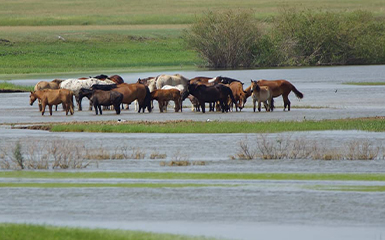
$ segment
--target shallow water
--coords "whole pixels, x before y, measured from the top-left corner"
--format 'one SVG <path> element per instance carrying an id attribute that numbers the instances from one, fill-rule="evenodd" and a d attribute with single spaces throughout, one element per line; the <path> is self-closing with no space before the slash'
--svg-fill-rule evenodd
<path id="1" fill-rule="evenodd" d="M 0 179 L 0 182 L 98 182 L 109 183 L 132 182 L 186 182 L 210 184 L 229 184 L 229 186 L 219 186 L 176 188 L 0 188 L 0 222 L 21 222 L 42 223 L 80 227 L 133 229 L 160 232 L 210 236 L 235 239 L 361 239 L 383 239 L 385 235 L 385 196 L 383 192 L 334 191 L 309 189 L 309 186 L 352 185 L 375 185 L 384 186 L 384 182 L 298 181 L 285 181 L 177 180 L 89 179 L 78 180 Z M 344 82 L 373 82 L 384 81 L 385 66 L 351 66 L 347 67 L 332 67 L 230 71 L 200 71 L 178 72 L 187 77 L 220 75 L 241 79 L 248 87 L 251 79 L 289 79 L 306 97 L 300 101 L 291 93 L 292 111 L 284 113 L 280 107 L 273 113 L 252 113 L 250 99 L 245 110 L 237 113 L 196 113 L 187 108 L 181 113 L 170 112 L 161 114 L 157 109 L 152 113 L 139 114 L 132 110 L 124 111 L 118 116 L 106 110 L 102 116 L 96 116 L 91 111 L 75 112 L 75 116 L 66 116 L 62 111 L 54 112 L 53 116 L 41 116 L 37 110 L 37 105 L 28 106 L 28 93 L 0 94 L 0 123 L 14 123 L 19 124 L 63 121 L 122 120 L 141 120 L 152 121 L 189 119 L 200 121 L 248 121 L 293 120 L 311 120 L 385 116 L 384 86 L 359 86 L 343 85 Z M 89 149 L 101 147 L 112 151 L 118 147 L 140 148 L 147 155 L 145 159 L 108 160 L 98 161 L 82 171 L 195 172 L 229 172 L 244 173 L 248 172 L 361 173 L 385 173 L 385 160 L 379 159 L 370 161 L 346 160 L 331 161 L 298 159 L 288 160 L 231 160 L 229 156 L 237 153 L 240 141 L 246 141 L 254 147 L 258 134 L 121 134 L 99 133 L 54 133 L 39 131 L 12 129 L 8 126 L 0 126 L 0 148 L 8 147 L 19 141 L 36 141 L 41 145 L 56 139 L 63 139 L 85 145 Z M 303 139 L 317 142 L 326 148 L 343 147 L 353 140 L 369 142 L 383 150 L 385 134 L 360 131 L 315 131 L 263 135 L 269 139 Z M 167 161 L 180 156 L 192 161 L 205 161 L 206 166 L 160 167 L 160 161 Z M 156 76 L 161 73 L 119 74 L 128 82 L 134 82 L 140 77 Z M 147 157 L 153 152 L 166 153 L 167 159 L 152 160 Z M 29 80 L 14 80 L 18 84 L 32 85 L 43 79 Z M 276 106 L 282 106 L 282 100 L 278 97 Z M 89 104 L 84 100 L 83 108 Z M 186 100 L 185 107 L 191 104 Z"/>

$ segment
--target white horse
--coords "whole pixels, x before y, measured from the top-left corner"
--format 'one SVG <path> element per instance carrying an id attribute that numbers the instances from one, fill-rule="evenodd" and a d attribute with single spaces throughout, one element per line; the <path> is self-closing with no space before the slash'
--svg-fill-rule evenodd
<path id="1" fill-rule="evenodd" d="M 162 89 L 163 86 L 167 85 L 174 86 L 181 85 L 183 86 L 183 90 L 187 90 L 189 82 L 189 80 L 181 75 L 179 74 L 171 75 L 167 75 L 163 74 L 158 76 L 155 81 L 156 81 L 156 88 L 158 89 Z"/>
<path id="2" fill-rule="evenodd" d="M 256 81 L 251 81 L 251 87 L 253 103 L 253 110 L 255 113 L 256 107 L 256 101 L 258 101 L 258 110 L 260 113 L 261 109 L 261 102 L 263 102 L 265 107 L 266 111 L 273 111 L 274 107 L 273 93 L 270 87 L 266 86 L 259 86 Z"/>
<path id="3" fill-rule="evenodd" d="M 81 111 L 82 109 L 81 103 L 81 99 L 79 97 L 79 91 L 83 88 L 87 89 L 91 89 L 92 86 L 96 84 L 103 85 L 109 85 L 114 84 L 116 83 L 110 80 L 100 80 L 96 78 L 87 78 L 85 79 L 69 79 L 65 80 L 60 84 L 60 88 L 65 89 L 67 89 L 73 91 L 75 97 L 78 105 L 78 110 Z"/>

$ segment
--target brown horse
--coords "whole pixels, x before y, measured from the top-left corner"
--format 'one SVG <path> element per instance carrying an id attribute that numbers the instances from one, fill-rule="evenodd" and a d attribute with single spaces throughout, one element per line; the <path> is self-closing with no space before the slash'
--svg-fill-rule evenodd
<path id="1" fill-rule="evenodd" d="M 34 90 L 34 91 L 46 89 L 59 89 L 60 87 L 60 83 L 64 80 L 55 79 L 49 82 L 45 81 L 40 81 L 35 85 Z M 39 111 L 43 110 L 42 109 L 42 105 L 40 100 L 38 100 Z M 57 104 L 55 110 L 57 111 Z"/>
<path id="2" fill-rule="evenodd" d="M 48 104 L 49 108 L 50 115 L 52 115 L 52 106 L 55 105 L 62 103 L 67 115 L 69 111 L 70 112 L 72 116 L 74 112 L 73 107 L 73 95 L 72 91 L 65 89 L 43 89 L 45 90 L 40 90 L 32 92 L 31 91 L 30 98 L 30 105 L 32 106 L 36 99 L 37 99 L 41 100 L 42 106 L 42 116 L 43 114 L 44 116 L 46 104 L 47 106 Z"/>
<path id="3" fill-rule="evenodd" d="M 304 97 L 303 94 L 296 89 L 295 86 L 286 80 L 258 80 L 257 82 L 259 86 L 269 86 L 273 92 L 273 96 L 274 98 L 279 96 L 282 95 L 284 104 L 284 112 L 287 106 L 288 107 L 288 111 L 290 111 L 290 106 L 291 104 L 289 98 L 288 100 L 288 96 L 292 90 L 298 98 L 301 99 Z"/>
<path id="4" fill-rule="evenodd" d="M 144 113 L 146 106 L 149 112 L 151 112 L 151 94 L 148 87 L 142 84 L 138 83 L 126 84 L 128 83 L 121 83 L 123 84 L 118 84 L 116 88 L 113 90 L 123 94 L 123 98 L 122 103 L 129 104 L 134 101 L 137 100 L 139 105 L 139 107 L 138 114 L 142 109 Z"/>
<path id="5" fill-rule="evenodd" d="M 261 109 L 261 102 L 263 102 L 265 107 L 266 111 L 273 111 L 274 107 L 273 93 L 270 87 L 266 86 L 259 86 L 256 81 L 251 81 L 251 87 L 253 103 L 253 110 L 255 113 L 256 107 L 256 101 L 258 101 L 258 110 L 260 113 Z"/>
<path id="6" fill-rule="evenodd" d="M 243 109 L 249 95 L 243 89 L 243 83 L 238 81 L 234 81 L 229 84 L 228 85 L 232 91 L 234 98 L 236 102 L 234 102 L 236 109 L 237 112 L 239 107 L 240 112 Z M 232 109 L 233 104 L 232 102 L 228 102 Z"/>
<path id="7" fill-rule="evenodd" d="M 151 93 L 151 98 L 157 100 L 159 106 L 160 112 L 166 111 L 167 113 L 167 106 L 169 101 L 174 101 L 175 105 L 175 112 L 181 111 L 182 113 L 182 107 L 181 92 L 177 89 L 157 89 L 152 92 Z"/>

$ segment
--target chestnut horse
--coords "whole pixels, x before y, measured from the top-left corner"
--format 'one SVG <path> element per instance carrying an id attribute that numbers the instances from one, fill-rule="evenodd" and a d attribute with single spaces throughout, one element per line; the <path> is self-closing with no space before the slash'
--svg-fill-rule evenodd
<path id="1" fill-rule="evenodd" d="M 169 88 L 171 89 L 157 89 L 152 92 L 151 93 L 151 98 L 157 100 L 159 106 L 160 112 L 166 111 L 167 113 L 167 106 L 169 101 L 174 101 L 175 105 L 175 112 L 181 111 L 182 113 L 182 103 L 181 94 L 180 90 L 173 88 Z"/>
<path id="2" fill-rule="evenodd" d="M 209 86 L 202 84 L 190 84 L 188 87 L 189 92 L 198 99 L 200 105 L 203 113 L 205 113 L 205 103 L 207 102 L 211 103 L 219 101 L 223 113 L 225 110 L 226 112 L 229 110 L 227 102 L 228 102 L 228 98 L 229 96 L 234 103 L 235 101 L 234 97 L 230 88 L 222 84 L 214 84 L 213 86 Z"/>
<path id="3" fill-rule="evenodd" d="M 251 87 L 253 103 L 253 110 L 255 113 L 256 107 L 256 101 L 258 101 L 258 110 L 260 113 L 261 109 L 261 102 L 263 102 L 265 107 L 266 111 L 273 111 L 274 107 L 273 93 L 270 87 L 266 86 L 259 86 L 256 81 L 251 81 Z"/>
<path id="4" fill-rule="evenodd" d="M 139 107 L 138 114 L 142 109 L 144 114 L 146 106 L 148 110 L 150 113 L 151 111 L 151 94 L 148 87 L 142 84 L 138 83 L 126 84 L 128 83 L 121 83 L 123 84 L 118 84 L 116 88 L 113 90 L 123 94 L 123 98 L 122 103 L 127 104 L 132 104 L 130 103 L 136 100 L 138 101 Z"/>
<path id="5" fill-rule="evenodd" d="M 35 86 L 34 89 L 34 91 L 46 89 L 59 89 L 60 87 L 60 83 L 64 80 L 55 79 L 49 82 L 43 81 L 38 82 Z M 39 99 L 38 101 L 39 111 L 43 110 L 42 109 L 41 101 Z M 57 104 L 55 110 L 57 111 Z"/>
<path id="6" fill-rule="evenodd" d="M 233 105 L 234 103 L 237 112 L 239 107 L 240 112 L 243 109 L 249 95 L 243 89 L 243 83 L 238 81 L 234 81 L 229 84 L 228 85 L 232 91 L 234 98 L 236 102 L 232 103 L 233 102 L 229 102 L 229 103 L 232 109 Z"/>
<path id="7" fill-rule="evenodd" d="M 273 96 L 274 98 L 279 96 L 282 95 L 284 104 L 284 112 L 287 106 L 289 112 L 291 103 L 288 97 L 288 96 L 292 90 L 298 98 L 301 99 L 305 96 L 295 88 L 296 87 L 286 80 L 258 80 L 257 82 L 259 86 L 269 86 L 273 92 Z"/>
<path id="8" fill-rule="evenodd" d="M 46 89 L 42 90 L 38 90 L 30 93 L 30 105 L 32 106 L 36 99 L 37 99 L 41 100 L 42 108 L 41 112 L 44 116 L 46 104 L 47 106 L 48 104 L 49 108 L 50 115 L 52 115 L 52 106 L 55 105 L 62 103 L 67 115 L 69 111 L 70 112 L 72 116 L 74 112 L 73 105 L 73 92 L 69 90 L 65 89 Z"/>

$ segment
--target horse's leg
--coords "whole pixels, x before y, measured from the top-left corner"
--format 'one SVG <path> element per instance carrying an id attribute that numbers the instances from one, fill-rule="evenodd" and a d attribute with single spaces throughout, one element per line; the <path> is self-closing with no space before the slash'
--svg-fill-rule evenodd
<path id="1" fill-rule="evenodd" d="M 118 114 L 119 116 L 120 112 L 120 104 L 116 104 L 115 103 L 114 108 L 116 112 L 116 114 Z"/>
<path id="2" fill-rule="evenodd" d="M 76 99 L 78 106 L 78 110 L 81 111 L 82 111 L 81 100 L 82 102 L 82 100 L 78 98 Z"/>
<path id="3" fill-rule="evenodd" d="M 95 113 L 97 115 L 98 115 L 98 111 L 97 104 L 96 103 L 92 104 L 94 105 Z"/>
<path id="4" fill-rule="evenodd" d="M 256 109 L 256 101 L 257 100 L 253 99 L 253 110 L 255 113 Z"/>
<path id="5" fill-rule="evenodd" d="M 40 113 L 42 110 L 42 103 L 40 99 L 38 99 L 38 104 Z"/>
<path id="6" fill-rule="evenodd" d="M 66 103 L 65 105 L 64 101 L 62 104 L 66 113 L 66 115 L 68 115 L 69 109 L 67 105 Z M 57 106 L 57 105 L 56 104 L 56 106 Z"/>
<path id="7" fill-rule="evenodd" d="M 267 100 L 263 102 L 265 109 L 267 112 L 270 111 L 270 108 L 267 102 Z"/>
<path id="8" fill-rule="evenodd" d="M 69 110 L 72 116 L 74 114 L 73 103 L 71 100 L 68 102 Z"/>
<path id="9" fill-rule="evenodd" d="M 100 115 L 102 115 L 102 106 L 100 105 L 98 105 Z"/>
<path id="10" fill-rule="evenodd" d="M 200 101 L 199 103 L 203 114 L 204 112 L 205 114 L 205 102 L 204 101 Z"/>
<path id="11" fill-rule="evenodd" d="M 261 102 L 262 101 L 258 100 L 258 111 L 261 112 Z"/>
<path id="12" fill-rule="evenodd" d="M 222 113 L 224 113 L 225 111 L 226 110 L 227 113 L 227 109 L 225 105 L 225 102 L 224 101 L 220 101 L 220 105 L 222 109 Z M 225 108 L 226 108 L 226 109 Z"/>
<path id="13" fill-rule="evenodd" d="M 41 111 L 42 115 L 44 115 L 46 106 L 45 102 L 42 102 L 42 110 Z"/>
<path id="14" fill-rule="evenodd" d="M 159 108 L 160 112 L 163 112 L 163 108 L 164 110 L 163 105 L 163 101 L 158 101 Z"/>
<path id="15" fill-rule="evenodd" d="M 48 104 L 49 108 L 50 115 L 52 115 L 52 105 L 50 103 L 49 106 Z"/>
<path id="16" fill-rule="evenodd" d="M 284 105 L 284 112 L 286 109 L 286 107 L 288 107 L 288 111 L 290 111 L 290 104 L 291 104 L 289 99 L 288 98 L 288 94 L 283 94 L 282 97 L 283 97 Z"/>

